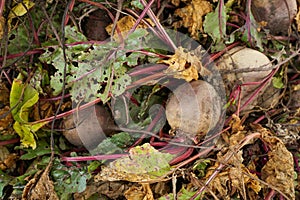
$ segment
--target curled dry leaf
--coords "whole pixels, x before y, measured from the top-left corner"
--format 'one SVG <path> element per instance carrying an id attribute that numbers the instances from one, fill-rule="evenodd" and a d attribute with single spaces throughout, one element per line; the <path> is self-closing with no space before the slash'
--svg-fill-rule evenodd
<path id="1" fill-rule="evenodd" d="M 48 164 L 48 167 L 43 172 L 41 171 L 35 174 L 34 178 L 31 179 L 26 185 L 23 191 L 22 198 L 22 200 L 59 200 L 54 188 L 53 182 L 49 177 L 49 170 L 50 168 Z"/>
<path id="2" fill-rule="evenodd" d="M 0 129 L 1 133 L 0 134 L 7 133 L 11 127 L 12 123 L 13 125 L 13 118 L 11 113 L 10 112 L 10 107 L 8 106 L 6 106 L 0 109 L 0 116 L 5 116 L 4 118 L 0 117 Z"/>
<path id="3" fill-rule="evenodd" d="M 193 80 L 197 80 L 198 78 L 198 73 L 199 73 L 204 76 L 209 75 L 209 71 L 205 68 L 203 67 L 201 62 L 198 57 L 185 49 L 181 47 L 179 47 L 175 50 L 175 54 L 171 56 L 168 60 L 163 60 L 159 62 L 164 63 L 170 66 L 165 70 L 165 74 L 169 74 L 174 76 L 174 78 L 183 79 L 189 82 Z"/>
<path id="4" fill-rule="evenodd" d="M 250 173 L 249 169 L 244 166 L 243 162 L 242 151 L 240 151 L 235 154 L 226 162 L 226 157 L 233 153 L 229 149 L 223 156 L 220 151 L 217 156 L 217 160 L 220 162 L 216 162 L 214 166 L 208 168 L 206 175 L 204 179 L 208 180 L 212 174 L 218 167 L 220 163 L 226 163 L 228 166 L 222 172 L 218 174 L 216 178 L 212 180 L 208 186 L 212 192 L 213 192 L 224 199 L 228 199 L 228 200 L 232 199 L 232 195 L 236 192 L 242 195 L 244 200 L 248 198 L 243 196 L 243 192 L 245 188 L 249 188 L 257 194 L 261 190 L 261 186 L 259 182 L 256 174 Z M 233 188 L 237 190 L 232 194 Z"/>
<path id="5" fill-rule="evenodd" d="M 174 23 L 174 28 L 178 28 L 182 26 L 186 28 L 188 28 L 189 33 L 190 33 L 192 38 L 197 40 L 198 38 L 198 34 L 203 31 L 203 17 L 208 13 L 212 11 L 212 5 L 208 2 L 210 1 L 202 0 L 192 0 L 188 5 L 183 8 L 180 8 L 176 10 L 174 14 L 182 18 L 182 20 Z M 173 3 L 177 3 L 176 1 Z"/>
<path id="6" fill-rule="evenodd" d="M 110 199 L 120 199 L 124 196 L 124 192 L 130 188 L 133 184 L 133 183 L 126 182 L 117 182 L 119 181 L 111 182 L 108 181 L 104 182 L 94 182 L 94 179 L 90 179 L 87 184 L 87 185 L 86 189 L 82 192 L 77 192 L 73 195 L 74 199 L 74 200 L 78 200 L 97 199 L 101 200 L 103 199 L 107 199 L 107 197 Z M 134 183 L 134 184 L 138 184 L 136 183 Z"/>
<path id="7" fill-rule="evenodd" d="M 128 189 L 124 194 L 125 198 L 128 200 L 154 200 L 153 193 L 150 187 L 150 184 L 148 183 L 142 183 L 141 186 L 133 186 Z"/>
<path id="8" fill-rule="evenodd" d="M 271 132 L 264 128 L 258 125 L 255 127 L 257 131 L 261 132 L 262 136 L 262 140 L 268 144 L 271 150 L 268 153 L 269 160 L 267 162 L 263 167 L 261 172 L 262 174 L 262 180 L 275 187 L 278 189 L 290 199 L 295 199 L 294 178 L 294 168 L 293 157 L 291 153 L 287 149 L 282 141 L 271 133 Z"/>
<path id="9" fill-rule="evenodd" d="M 8 130 L 11 126 L 13 122 L 13 118 L 10 111 L 9 102 L 9 98 L 10 92 L 9 90 L 3 82 L 0 82 L 0 120 L 0 129 L 1 133 L 0 134 L 2 134 Z M 0 28 L 1 30 L 1 25 Z"/>
<path id="10" fill-rule="evenodd" d="M 0 170 L 4 170 L 3 171 L 8 169 L 13 170 L 15 169 L 16 165 L 16 161 L 18 158 L 18 156 L 16 154 L 12 153 L 10 153 L 6 147 L 2 146 L 0 146 Z"/>
<path id="11" fill-rule="evenodd" d="M 204 178 L 205 181 L 209 179 L 211 175 L 215 172 L 221 163 L 226 165 L 220 173 L 212 180 L 208 186 L 214 193 L 222 197 L 222 199 L 232 199 L 232 195 L 237 193 L 242 195 L 243 199 L 249 199 L 243 195 L 246 188 L 250 188 L 250 190 L 246 191 L 252 193 L 256 198 L 258 193 L 262 188 L 258 179 L 257 175 L 250 172 L 250 168 L 245 166 L 243 163 L 244 160 L 243 155 L 243 150 L 235 151 L 236 147 L 245 139 L 247 131 L 244 128 L 241 121 L 238 116 L 234 115 L 229 125 L 231 128 L 231 132 L 226 132 L 222 134 L 225 144 L 220 148 L 224 149 L 217 154 L 217 162 L 215 162 L 214 166 L 209 167 L 206 174 Z M 251 143 L 251 141 L 248 141 L 247 144 Z"/>

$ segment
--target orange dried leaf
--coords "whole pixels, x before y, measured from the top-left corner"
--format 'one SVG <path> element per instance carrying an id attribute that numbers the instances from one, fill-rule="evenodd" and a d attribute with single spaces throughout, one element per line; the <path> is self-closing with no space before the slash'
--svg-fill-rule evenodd
<path id="1" fill-rule="evenodd" d="M 186 7 L 177 9 L 174 14 L 182 18 L 182 20 L 174 23 L 175 28 L 181 27 L 182 26 L 186 28 L 187 28 L 190 33 L 192 38 L 197 39 L 198 39 L 198 34 L 203 31 L 203 18 L 207 13 L 212 12 L 212 6 L 208 1 L 204 0 L 192 0 Z"/>
<path id="2" fill-rule="evenodd" d="M 173 55 L 167 60 L 159 61 L 166 64 L 170 66 L 165 71 L 166 74 L 171 74 L 176 78 L 180 79 L 184 79 L 189 82 L 193 80 L 197 80 L 198 78 L 198 71 L 203 68 L 199 58 L 187 51 L 184 48 L 180 47 L 175 50 L 175 54 Z"/>

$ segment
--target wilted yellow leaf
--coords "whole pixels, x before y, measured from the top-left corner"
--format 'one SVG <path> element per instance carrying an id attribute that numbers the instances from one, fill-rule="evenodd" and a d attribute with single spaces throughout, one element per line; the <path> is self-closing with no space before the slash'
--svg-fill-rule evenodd
<path id="1" fill-rule="evenodd" d="M 190 33 L 192 38 L 197 39 L 198 39 L 198 34 L 203 31 L 203 18 L 207 13 L 212 12 L 212 6 L 208 1 L 204 0 L 192 0 L 190 4 L 183 8 L 180 8 L 175 11 L 175 15 L 176 15 L 182 18 L 182 20 L 174 23 L 175 28 L 177 28 L 183 26 L 188 29 Z"/>
<path id="2" fill-rule="evenodd" d="M 175 50 L 175 54 L 171 56 L 168 60 L 163 60 L 159 62 L 169 65 L 168 69 L 164 70 L 166 74 L 170 74 L 179 79 L 184 79 L 189 82 L 193 80 L 197 80 L 198 78 L 198 72 L 203 68 L 201 63 L 198 57 L 192 54 L 188 51 L 181 47 L 180 47 Z"/>
<path id="3" fill-rule="evenodd" d="M 20 16 L 22 16 L 27 13 L 29 9 L 33 7 L 35 4 L 35 3 L 29 0 L 25 0 L 21 1 L 22 2 L 16 4 L 11 10 L 8 16 L 8 19 L 10 19 Z"/>

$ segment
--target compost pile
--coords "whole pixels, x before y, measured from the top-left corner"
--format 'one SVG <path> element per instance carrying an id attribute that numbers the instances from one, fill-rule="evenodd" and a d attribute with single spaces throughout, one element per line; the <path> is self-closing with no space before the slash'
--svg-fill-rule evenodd
<path id="1" fill-rule="evenodd" d="M 35 1 L 31 0 L 13 1 L 2 0 L 0 4 L 0 35 L 1 41 L 0 70 L 0 199 L 73 199 L 77 200 L 90 199 L 164 200 L 171 199 L 300 199 L 300 46 L 300 2 L 295 0 L 284 1 L 278 0 L 129 0 L 107 1 L 103 0 Z"/>

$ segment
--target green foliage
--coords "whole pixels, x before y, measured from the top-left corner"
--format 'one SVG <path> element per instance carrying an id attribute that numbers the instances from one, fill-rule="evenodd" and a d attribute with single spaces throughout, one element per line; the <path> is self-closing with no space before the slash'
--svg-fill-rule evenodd
<path id="1" fill-rule="evenodd" d="M 36 158 L 40 156 L 49 155 L 51 154 L 51 149 L 49 144 L 44 140 L 39 140 L 37 144 L 37 148 L 33 149 L 23 149 L 26 153 L 21 156 L 20 159 L 25 160 L 30 160 Z M 58 149 L 56 148 L 55 147 L 55 152 L 58 153 Z"/>
<path id="2" fill-rule="evenodd" d="M 284 84 L 282 80 L 282 77 L 273 77 L 272 79 L 272 83 L 274 87 L 278 89 L 282 89 L 284 86 Z"/>
<path id="3" fill-rule="evenodd" d="M 72 96 L 72 100 L 77 103 L 82 102 L 88 102 L 98 97 L 104 102 L 108 101 L 110 94 L 117 96 L 123 93 L 128 85 L 131 83 L 131 77 L 126 73 L 130 67 L 135 65 L 138 63 L 138 59 L 145 57 L 144 55 L 136 52 L 131 52 L 132 50 L 141 48 L 141 38 L 147 34 L 147 31 L 142 29 L 138 29 L 130 35 L 123 46 L 116 42 L 112 41 L 102 44 L 95 44 L 91 45 L 83 44 L 70 45 L 65 50 L 67 63 L 65 62 L 62 48 L 57 46 L 52 48 L 45 48 L 46 52 L 40 56 L 40 60 L 49 64 L 52 64 L 57 70 L 51 78 L 50 85 L 53 90 L 53 95 L 57 95 L 63 91 L 64 69 L 66 66 L 66 88 L 69 89 Z M 86 40 L 84 36 L 73 27 L 66 26 L 66 34 L 67 42 L 84 41 Z"/>
<path id="4" fill-rule="evenodd" d="M 5 173 L 1 170 L 0 171 L 0 198 L 2 198 L 3 194 L 3 190 L 5 186 L 9 185 L 9 184 L 13 178 L 13 177 L 10 176 Z"/>
<path id="5" fill-rule="evenodd" d="M 282 69 L 280 71 L 276 73 L 276 75 L 272 77 L 272 83 L 274 87 L 278 89 L 282 89 L 284 86 L 284 81 L 283 83 L 284 75 L 284 68 L 280 68 Z"/>
<path id="6" fill-rule="evenodd" d="M 244 28 L 244 33 L 241 37 L 241 40 L 247 43 L 252 46 L 252 45 L 257 47 L 261 50 L 259 51 L 263 51 L 262 40 L 262 36 L 263 36 L 259 31 L 258 33 L 257 27 L 258 29 L 258 24 L 255 19 L 252 13 L 251 9 L 247 10 L 249 16 L 249 20 L 251 21 L 245 22 L 247 23 L 243 26 Z"/>
<path id="7" fill-rule="evenodd" d="M 207 173 L 205 171 L 207 167 L 210 164 L 210 160 L 201 160 L 197 161 L 193 167 L 193 171 L 194 170 L 198 172 L 198 176 L 201 178 L 202 177 Z"/>
<path id="8" fill-rule="evenodd" d="M 221 50 L 225 47 L 224 40 L 224 39 L 226 35 L 226 23 L 228 18 L 226 6 L 225 8 L 224 4 L 224 0 L 220 0 L 214 12 L 208 13 L 205 17 L 204 24 L 203 22 L 204 30 L 213 40 L 215 45 L 214 46 L 214 50 L 217 51 Z"/>
<path id="9" fill-rule="evenodd" d="M 132 0 L 131 3 L 132 6 L 139 9 L 143 10 L 144 8 L 143 4 L 139 1 L 141 0 Z"/>
<path id="10" fill-rule="evenodd" d="M 70 167 L 67 167 L 59 162 L 58 160 L 55 160 L 53 167 L 51 171 L 51 175 L 54 181 L 54 184 L 55 190 L 59 196 L 61 200 L 67 200 L 71 199 L 71 195 L 74 193 L 78 192 L 78 193 L 82 192 L 86 189 L 86 185 L 88 180 L 91 176 L 87 171 L 86 167 L 80 168 L 74 166 Z"/>
<path id="11" fill-rule="evenodd" d="M 127 147 L 133 143 L 134 141 L 134 139 L 129 133 L 125 132 L 121 132 L 119 133 L 114 135 L 110 138 L 107 138 L 100 143 L 92 152 L 94 153 L 92 154 L 110 154 L 118 152 L 123 152 L 123 149 Z"/>

